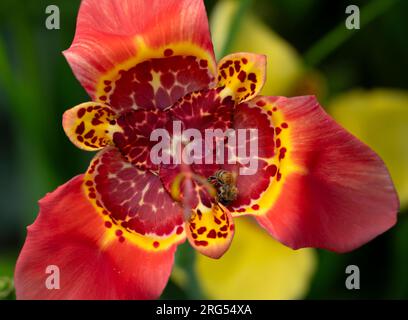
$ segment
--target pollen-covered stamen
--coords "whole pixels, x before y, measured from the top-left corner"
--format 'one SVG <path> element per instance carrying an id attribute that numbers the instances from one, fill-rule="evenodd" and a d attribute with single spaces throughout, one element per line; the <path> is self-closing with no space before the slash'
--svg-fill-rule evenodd
<path id="1" fill-rule="evenodd" d="M 112 137 L 113 133 L 120 130 L 116 123 L 116 113 L 107 105 L 94 102 L 87 102 L 81 104 L 66 111 L 63 116 L 63 127 L 66 134 L 73 143 L 78 147 L 85 150 L 92 151 L 100 149 L 112 143 Z"/>

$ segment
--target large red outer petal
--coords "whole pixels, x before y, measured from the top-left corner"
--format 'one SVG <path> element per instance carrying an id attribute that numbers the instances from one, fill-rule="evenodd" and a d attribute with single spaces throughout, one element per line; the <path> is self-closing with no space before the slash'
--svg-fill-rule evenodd
<path id="1" fill-rule="evenodd" d="M 216 73 L 215 60 L 204 4 L 202 0 L 89 0 L 83 0 L 79 11 L 75 37 L 71 47 L 64 53 L 75 75 L 92 98 L 107 102 L 107 96 L 110 91 L 123 90 L 114 87 L 119 73 L 134 67 L 138 64 L 141 70 L 145 67 L 141 62 L 153 59 L 164 58 L 162 68 L 166 64 L 172 64 L 172 68 L 177 68 L 176 63 L 187 65 L 187 61 L 174 60 L 174 56 L 181 56 L 187 59 L 197 57 L 201 68 L 208 69 L 214 78 Z M 202 87 L 193 86 L 191 91 L 203 88 L 213 80 L 199 72 L 183 71 L 187 82 L 206 85 Z M 187 93 L 180 86 L 176 86 L 170 96 L 178 97 L 175 101 L 181 96 L 177 92 Z M 142 99 L 140 92 L 137 98 L 136 105 L 143 106 L 147 102 Z M 162 95 L 167 97 L 167 93 L 162 88 L 156 100 L 163 100 Z M 137 74 L 141 77 L 151 77 L 150 70 Z M 120 104 L 131 97 L 126 96 L 115 100 Z M 123 110 L 129 108 L 118 104 L 115 108 Z M 171 79 L 162 79 L 166 86 Z M 166 75 L 172 77 L 171 73 Z M 126 86 L 132 85 L 128 82 Z M 129 95 L 134 91 L 130 90 Z"/>
<path id="2" fill-rule="evenodd" d="M 149 299 L 156 298 L 160 295 L 166 284 L 172 268 L 175 249 L 175 245 L 164 251 L 155 252 L 144 250 L 128 241 L 123 242 L 115 241 L 105 241 L 105 227 L 100 216 L 85 196 L 82 187 L 83 175 L 79 175 L 42 199 L 40 203 L 40 213 L 34 224 L 29 227 L 27 238 L 17 263 L 15 274 L 15 283 L 17 299 Z M 57 265 L 60 270 L 60 289 L 48 290 L 44 284 L 48 276 L 45 269 L 50 265 Z"/>
<path id="3" fill-rule="evenodd" d="M 261 225 L 267 229 L 272 235 L 285 244 L 295 249 L 303 247 L 318 247 L 340 252 L 345 252 L 359 247 L 395 225 L 399 203 L 396 192 L 388 172 L 383 162 L 375 152 L 341 127 L 323 110 L 313 96 L 291 98 L 277 97 L 260 97 L 250 103 L 254 105 L 261 105 L 266 109 L 273 107 L 277 124 L 286 130 L 282 143 L 287 149 L 286 156 L 280 167 L 282 177 L 279 183 L 272 181 L 271 187 L 277 188 L 268 208 L 262 207 L 267 201 L 260 202 L 260 206 L 264 213 L 256 216 Z"/>

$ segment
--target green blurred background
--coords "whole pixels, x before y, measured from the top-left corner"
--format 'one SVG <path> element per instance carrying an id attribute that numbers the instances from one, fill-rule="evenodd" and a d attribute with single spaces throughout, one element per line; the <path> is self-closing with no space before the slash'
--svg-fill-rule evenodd
<path id="1" fill-rule="evenodd" d="M 61 124 L 61 116 L 64 110 L 89 99 L 73 75 L 61 52 L 69 46 L 73 38 L 79 0 L 1 0 L 0 5 L 0 134 L 1 138 L 0 169 L 0 276 L 12 276 L 15 260 L 24 241 L 26 226 L 32 223 L 38 212 L 37 200 L 78 173 L 84 172 L 92 156 L 74 147 L 65 136 Z M 326 79 L 326 94 L 322 97 L 323 103 L 339 93 L 358 87 L 366 88 L 383 87 L 407 89 L 408 59 L 408 1 L 397 1 L 385 0 L 381 2 L 393 2 L 391 6 L 384 5 L 377 17 L 343 42 L 330 54 L 326 55 L 314 65 Z M 319 250 L 317 268 L 305 297 L 313 299 L 330 298 L 408 298 L 408 219 L 406 213 L 402 212 L 397 226 L 365 246 L 349 254 L 338 255 Z M 249 4 L 260 19 L 293 46 L 302 56 L 317 42 L 345 19 L 345 8 L 350 4 L 358 5 L 362 8 L 372 1 L 279 0 L 257 0 Z M 349 264 L 359 265 L 361 272 L 361 290 L 349 291 L 344 286 L 344 269 Z M 61 30 L 47 30 L 45 26 L 45 8 L 51 4 L 59 5 L 61 17 Z M 167 298 L 188 298 L 201 296 L 190 289 L 182 289 L 171 281 L 163 296 Z M 183 246 L 184 261 L 193 259 L 190 250 Z M 205 1 L 209 16 L 217 1 Z M 189 262 L 182 267 L 189 268 Z"/>

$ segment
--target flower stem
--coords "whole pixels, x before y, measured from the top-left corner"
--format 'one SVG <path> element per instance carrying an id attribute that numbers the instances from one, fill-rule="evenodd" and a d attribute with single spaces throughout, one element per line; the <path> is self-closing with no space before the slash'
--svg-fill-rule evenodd
<path id="1" fill-rule="evenodd" d="M 316 66 L 351 37 L 351 36 L 357 33 L 352 30 L 348 30 L 345 26 L 344 21 L 343 21 L 337 25 L 337 26 L 318 41 L 309 49 L 308 49 L 304 55 L 304 59 L 307 66 L 312 67 Z M 398 0 L 390 0 L 386 1 L 382 0 L 375 0 L 370 2 L 362 8 L 360 13 L 361 19 L 360 28 L 365 26 L 392 7 Z"/>

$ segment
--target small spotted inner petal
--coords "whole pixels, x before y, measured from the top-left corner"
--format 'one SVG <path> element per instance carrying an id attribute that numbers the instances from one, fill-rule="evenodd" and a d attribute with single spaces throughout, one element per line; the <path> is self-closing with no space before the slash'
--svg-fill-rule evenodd
<path id="1" fill-rule="evenodd" d="M 81 104 L 66 111 L 63 116 L 63 127 L 66 134 L 74 145 L 84 150 L 90 151 L 99 150 L 112 143 L 112 134 L 120 129 L 116 124 L 116 114 L 110 107 L 104 104 L 93 102 L 87 102 Z"/>
<path id="2" fill-rule="evenodd" d="M 260 55 L 249 53 L 235 53 L 225 57 L 218 62 L 218 87 L 224 88 L 220 96 L 232 96 L 234 100 L 238 103 L 250 100 L 259 94 L 265 82 L 266 72 L 266 58 L 264 55 Z"/>
<path id="3" fill-rule="evenodd" d="M 234 233 L 234 226 L 231 214 L 224 206 L 218 203 L 214 203 L 211 209 L 201 206 L 193 210 L 193 213 L 190 220 L 186 224 L 186 231 L 188 240 L 193 247 L 201 253 L 212 258 L 220 258 L 228 249 L 232 241 Z"/>

